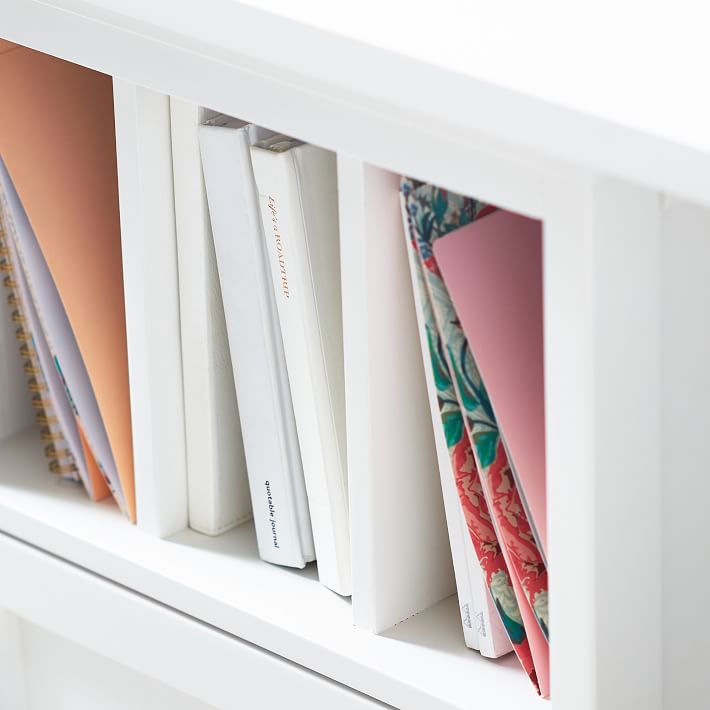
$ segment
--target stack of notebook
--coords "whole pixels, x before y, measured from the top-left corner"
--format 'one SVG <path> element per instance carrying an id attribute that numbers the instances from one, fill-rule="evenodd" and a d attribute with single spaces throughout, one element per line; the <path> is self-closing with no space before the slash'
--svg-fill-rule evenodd
<path id="1" fill-rule="evenodd" d="M 349 502 L 345 442 L 345 408 L 336 161 L 333 153 L 247 123 L 175 102 L 171 114 L 186 389 L 189 519 L 195 529 L 215 536 L 253 515 L 259 554 L 266 562 L 300 568 L 317 559 L 320 582 L 341 595 L 351 594 Z M 549 638 L 546 536 L 542 310 L 541 223 L 404 177 L 401 182 L 401 207 L 444 502 L 459 597 L 469 616 L 462 624 L 467 645 L 492 658 L 514 651 L 541 695 L 549 695 Z M 0 268 L 50 471 L 81 483 L 94 501 L 112 495 L 130 521 L 136 518 L 111 78 L 9 43 L 0 43 L 0 77 L 6 109 L 0 111 Z M 206 295 L 193 310 L 191 297 L 200 290 Z"/>
<path id="2" fill-rule="evenodd" d="M 0 113 L 0 243 L 3 280 L 32 397 L 51 472 L 82 482 L 92 500 L 112 495 L 131 522 L 136 519 L 118 203 L 111 77 L 5 42 L 0 44 L 0 76 L 4 105 Z"/>
<path id="3" fill-rule="evenodd" d="M 549 692 L 542 338 L 541 224 L 413 180 L 401 180 L 402 207 L 444 499 L 459 595 L 472 618 L 463 627 L 467 644 L 494 658 L 514 650 L 528 675 L 543 696 Z M 317 557 L 322 582 L 345 595 L 349 587 L 346 472 L 342 456 L 343 411 L 336 184 L 333 154 L 220 115 L 199 129 L 208 201 L 243 433 L 248 475 L 260 553 L 264 560 L 298 567 Z"/>
<path id="4" fill-rule="evenodd" d="M 412 180 L 401 180 L 401 201 L 444 500 L 459 595 L 471 618 L 463 625 L 466 644 L 493 658 L 514 650 L 541 694 L 549 694 L 542 339 L 541 224 Z M 350 555 L 346 464 L 344 460 L 343 364 L 339 275 L 336 171 L 333 153 L 225 116 L 215 116 L 198 129 L 217 269 L 241 422 L 248 481 L 260 555 L 269 562 L 299 567 L 316 558 L 321 582 L 341 594 L 350 594 Z"/>
<path id="5" fill-rule="evenodd" d="M 344 433 L 345 408 L 340 293 L 336 164 L 333 153 L 225 116 L 216 116 L 199 128 L 200 148 L 239 411 L 254 521 L 260 557 L 268 562 L 301 568 L 317 557 L 320 582 L 340 594 L 350 595 L 350 539 Z"/>
<path id="6" fill-rule="evenodd" d="M 428 381 L 449 529 L 468 533 L 468 554 L 451 538 L 458 594 L 471 599 L 481 622 L 478 643 L 484 655 L 497 656 L 513 647 L 524 669 L 542 695 L 549 695 L 549 635 L 547 574 L 545 557 L 546 529 L 543 371 L 541 223 L 410 179 L 401 180 L 401 199 L 422 347 Z M 446 493 L 455 487 L 459 500 Z M 487 590 L 480 592 L 481 577 Z"/>

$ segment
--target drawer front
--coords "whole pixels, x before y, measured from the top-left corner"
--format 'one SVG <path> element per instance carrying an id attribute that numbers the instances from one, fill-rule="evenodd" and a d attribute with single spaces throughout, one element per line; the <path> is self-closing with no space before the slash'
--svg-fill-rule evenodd
<path id="1" fill-rule="evenodd" d="M 376 710 L 389 707 L 309 670 L 22 542 L 0 532 L 0 607 L 43 628 L 216 708 L 248 708 L 252 710 L 271 710 L 275 707 L 352 710 Z"/>

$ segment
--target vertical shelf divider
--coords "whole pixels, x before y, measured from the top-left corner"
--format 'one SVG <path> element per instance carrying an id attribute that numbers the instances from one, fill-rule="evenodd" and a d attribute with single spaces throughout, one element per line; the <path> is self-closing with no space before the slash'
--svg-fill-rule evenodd
<path id="1" fill-rule="evenodd" d="M 549 533 L 552 697 L 556 708 L 582 710 L 625 706 L 662 710 L 661 517 L 662 404 L 661 397 L 661 200 L 658 193 L 610 179 L 582 178 L 548 183 L 544 238 L 545 387 Z"/>
<path id="2" fill-rule="evenodd" d="M 186 528 L 188 520 L 184 414 L 171 142 L 169 96 L 114 78 L 114 95 L 121 226 L 134 455 L 139 528 L 160 537 L 165 537 Z"/>
<path id="3" fill-rule="evenodd" d="M 338 167 L 346 392 L 347 447 L 352 547 L 354 624 L 377 633 L 430 606 L 455 591 L 430 414 L 425 385 L 398 194 L 399 176 L 338 154 Z"/>
<path id="4" fill-rule="evenodd" d="M 662 565 L 663 624 L 654 624 L 663 641 L 663 708 L 697 707 L 703 698 L 710 698 L 710 675 L 707 670 L 707 645 L 710 634 L 710 619 L 705 612 L 710 584 L 708 505 L 710 498 L 710 476 L 707 469 L 710 456 L 710 320 L 707 315 L 710 298 L 710 209 L 680 201 L 666 200 L 663 218 L 662 271 L 662 355 L 663 377 L 662 456 L 663 478 L 661 518 L 663 529 Z"/>

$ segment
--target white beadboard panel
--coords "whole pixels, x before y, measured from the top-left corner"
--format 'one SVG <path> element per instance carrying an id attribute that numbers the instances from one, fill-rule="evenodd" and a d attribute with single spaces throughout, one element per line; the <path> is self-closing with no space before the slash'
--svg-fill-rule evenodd
<path id="1" fill-rule="evenodd" d="M 430 412 L 426 392 L 399 199 L 399 177 L 342 154 L 338 155 L 338 168 L 346 391 L 347 451 L 349 478 L 353 559 L 353 611 L 355 624 L 377 633 L 427 608 L 455 591 Z"/>
<path id="2" fill-rule="evenodd" d="M 187 490 L 180 329 L 169 101 L 167 96 L 121 80 L 114 80 L 114 97 L 121 228 L 134 453 L 138 526 L 156 536 L 167 536 L 187 526 Z"/>

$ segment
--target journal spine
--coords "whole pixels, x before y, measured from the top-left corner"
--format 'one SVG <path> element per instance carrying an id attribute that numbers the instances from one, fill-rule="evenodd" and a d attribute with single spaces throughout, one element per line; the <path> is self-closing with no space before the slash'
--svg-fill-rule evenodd
<path id="1" fill-rule="evenodd" d="M 18 292 L 17 275 L 8 244 L 8 231 L 1 209 L 0 212 L 0 271 L 7 297 L 7 302 L 11 310 L 11 318 L 16 327 L 15 333 L 23 363 L 24 372 L 27 376 L 27 385 L 32 397 L 31 402 L 35 412 L 36 421 L 40 427 L 40 437 L 45 446 L 44 450 L 50 472 L 72 480 L 78 480 L 79 471 L 71 451 L 66 441 L 53 407 L 49 391 L 35 347 L 32 334 L 29 328 L 22 301 Z"/>
<path id="2" fill-rule="evenodd" d="M 238 403 L 243 416 L 242 427 L 259 557 L 271 563 L 300 568 L 315 558 L 303 473 L 284 354 L 263 234 L 263 230 L 250 155 L 250 142 L 260 131 L 257 127 L 215 118 L 210 125 L 200 127 L 199 132 L 207 194 Z"/>
<path id="3" fill-rule="evenodd" d="M 313 146 L 295 144 L 286 139 L 281 143 L 252 147 L 252 158 L 259 197 L 268 257 L 281 327 L 306 484 L 320 581 L 336 593 L 351 595 L 349 522 L 346 469 L 344 459 L 344 419 L 340 412 L 344 399 L 342 376 L 342 333 L 332 326 L 332 309 L 340 309 L 336 174 L 334 155 Z"/>

